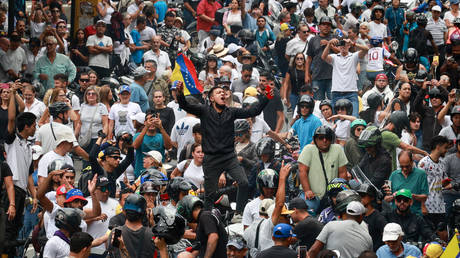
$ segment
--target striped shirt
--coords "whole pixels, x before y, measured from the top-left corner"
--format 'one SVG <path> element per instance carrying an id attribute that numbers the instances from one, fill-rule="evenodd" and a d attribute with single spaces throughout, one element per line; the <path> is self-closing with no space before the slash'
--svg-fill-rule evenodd
<path id="1" fill-rule="evenodd" d="M 434 42 L 437 46 L 445 44 L 444 39 L 444 35 L 447 31 L 447 27 L 443 19 L 438 18 L 438 21 L 433 21 L 435 20 L 431 17 L 428 21 L 426 28 L 426 30 L 427 30 L 432 34 Z M 428 41 L 428 45 L 431 45 L 430 41 L 429 43 Z"/>

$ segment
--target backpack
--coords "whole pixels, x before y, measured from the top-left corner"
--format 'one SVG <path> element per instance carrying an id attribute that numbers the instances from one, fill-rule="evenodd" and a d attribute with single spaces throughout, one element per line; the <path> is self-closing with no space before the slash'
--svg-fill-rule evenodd
<path id="1" fill-rule="evenodd" d="M 80 189 L 85 197 L 89 196 L 90 194 L 89 190 L 88 189 L 88 181 L 92 180 L 92 179 L 94 175 L 92 171 L 90 165 L 82 170 L 82 173 L 78 181 L 78 189 Z"/>

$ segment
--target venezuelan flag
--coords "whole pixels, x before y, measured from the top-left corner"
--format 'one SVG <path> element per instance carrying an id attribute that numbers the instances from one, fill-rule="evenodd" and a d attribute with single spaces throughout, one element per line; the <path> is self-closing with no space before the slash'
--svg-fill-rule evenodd
<path id="1" fill-rule="evenodd" d="M 189 59 L 181 53 L 177 57 L 175 61 L 175 67 L 171 77 L 171 81 L 175 81 L 178 80 L 183 82 L 184 86 L 184 95 L 196 94 L 200 94 L 203 90 L 202 86 L 199 82 L 197 77 L 196 70 L 193 64 L 190 59 Z"/>

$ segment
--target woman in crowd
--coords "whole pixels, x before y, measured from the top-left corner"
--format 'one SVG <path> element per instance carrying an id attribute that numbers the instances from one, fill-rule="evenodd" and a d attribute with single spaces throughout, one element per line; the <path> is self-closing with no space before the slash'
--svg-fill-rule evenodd
<path id="1" fill-rule="evenodd" d="M 193 160 L 185 160 L 179 163 L 172 173 L 171 178 L 178 177 L 176 176 L 181 176 L 187 179 L 191 182 L 198 188 L 200 192 L 204 192 L 203 183 L 204 185 L 204 174 L 202 166 L 204 155 L 201 144 L 195 143 L 191 146 Z"/>
<path id="2" fill-rule="evenodd" d="M 289 103 L 291 108 L 295 108 L 299 99 L 299 95 L 300 89 L 304 84 L 305 70 L 305 57 L 303 53 L 297 53 L 294 60 L 294 64 L 290 66 L 288 72 L 287 70 L 286 76 L 284 80 L 283 91 L 283 95 L 282 93 L 284 103 Z"/>
<path id="3" fill-rule="evenodd" d="M 44 103 L 37 99 L 36 98 L 36 91 L 35 87 L 31 85 L 28 85 L 23 88 L 23 95 L 25 102 L 25 107 L 24 111 L 33 113 L 37 118 L 37 126 L 40 119 L 44 113 L 46 109 L 46 107 Z"/>
<path id="4" fill-rule="evenodd" d="M 72 42 L 70 46 L 70 58 L 77 68 L 78 67 L 88 66 L 89 58 L 89 51 L 86 45 L 87 37 L 84 30 L 79 28 L 76 32 L 76 37 Z"/>
<path id="5" fill-rule="evenodd" d="M 206 59 L 206 61 L 205 70 L 201 71 L 199 74 L 198 79 L 200 83 L 201 84 L 206 86 L 207 85 L 214 85 L 214 78 L 218 78 L 219 76 L 218 72 L 217 63 L 218 59 L 216 55 L 212 54 L 209 54 Z"/>
<path id="6" fill-rule="evenodd" d="M 96 72 L 92 70 L 89 73 L 88 71 L 89 77 L 89 81 L 90 79 L 89 84 L 91 86 L 98 86 L 99 84 L 99 78 Z"/>
<path id="7" fill-rule="evenodd" d="M 238 0 L 232 0 L 229 5 L 229 9 L 224 13 L 222 24 L 225 29 L 226 33 L 226 38 L 225 40 L 226 44 L 234 43 L 238 43 L 235 34 L 242 28 L 244 11 L 241 10 L 240 5 Z"/>
<path id="8" fill-rule="evenodd" d="M 111 106 L 113 103 L 113 97 L 112 92 L 110 86 L 106 85 L 104 85 L 99 89 L 100 101 L 101 103 L 105 105 L 105 106 L 109 113 L 110 111 Z"/>
<path id="9" fill-rule="evenodd" d="M 97 4 L 97 11 L 100 16 L 105 23 L 107 24 L 111 24 L 111 17 L 115 10 L 112 6 L 110 2 L 112 2 L 109 0 L 103 0 Z"/>

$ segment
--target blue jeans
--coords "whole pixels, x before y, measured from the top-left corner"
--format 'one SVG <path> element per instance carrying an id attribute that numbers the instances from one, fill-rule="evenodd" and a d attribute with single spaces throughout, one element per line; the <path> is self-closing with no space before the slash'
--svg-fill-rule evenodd
<path id="1" fill-rule="evenodd" d="M 335 103 L 336 101 L 340 99 L 347 99 L 352 103 L 353 107 L 352 115 L 356 117 L 358 117 L 359 109 L 359 103 L 358 96 L 357 92 L 332 92 L 332 105 L 334 109 Z"/>
<path id="2" fill-rule="evenodd" d="M 443 193 L 443 195 L 447 216 L 448 218 L 451 211 L 452 207 L 452 205 L 455 200 L 460 198 L 460 193 Z"/>
<path id="3" fill-rule="evenodd" d="M 183 14 L 184 16 L 184 28 L 185 28 L 194 21 L 195 21 L 195 19 L 192 14 L 191 12 L 184 8 Z"/>
<path id="4" fill-rule="evenodd" d="M 312 85 L 314 93 L 314 99 L 317 100 L 324 100 L 326 97 L 327 95 L 327 99 L 331 99 L 331 90 L 332 80 L 330 79 L 325 79 L 323 80 L 314 80 L 312 81 Z"/>
<path id="5" fill-rule="evenodd" d="M 299 100 L 299 95 L 293 94 L 291 93 L 289 98 L 291 106 L 292 109 L 294 110 Z"/>

